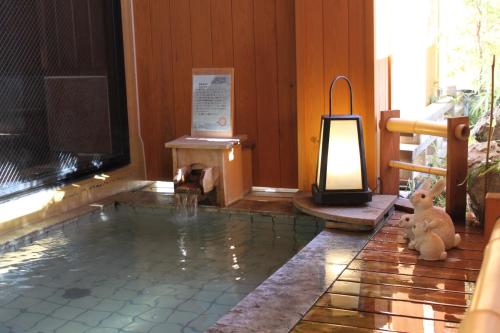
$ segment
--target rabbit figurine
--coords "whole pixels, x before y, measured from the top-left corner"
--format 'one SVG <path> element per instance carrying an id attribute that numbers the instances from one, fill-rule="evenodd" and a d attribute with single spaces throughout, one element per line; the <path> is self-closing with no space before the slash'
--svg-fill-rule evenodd
<path id="1" fill-rule="evenodd" d="M 413 214 L 405 214 L 400 217 L 399 227 L 405 228 L 404 229 L 404 233 L 403 238 L 407 239 L 411 242 L 414 238 L 414 236 L 412 228 L 414 224 Z"/>
<path id="2" fill-rule="evenodd" d="M 447 254 L 445 251 L 445 246 L 443 241 L 436 233 L 429 229 L 429 225 L 426 221 L 422 223 L 416 223 L 413 227 L 414 239 L 415 245 L 415 249 L 420 252 L 419 259 L 429 260 L 444 260 L 447 258 Z"/>
<path id="3" fill-rule="evenodd" d="M 460 235 L 455 233 L 455 228 L 451 218 L 442 208 L 434 207 L 433 202 L 434 197 L 439 194 L 444 190 L 445 186 L 444 180 L 441 180 L 436 183 L 432 189 L 430 189 L 430 178 L 424 182 L 424 183 L 412 196 L 410 200 L 414 207 L 414 219 L 419 225 L 418 221 L 427 221 L 427 228 L 431 230 L 441 238 L 445 245 L 445 249 L 447 250 L 457 246 L 460 243 L 461 239 Z"/>

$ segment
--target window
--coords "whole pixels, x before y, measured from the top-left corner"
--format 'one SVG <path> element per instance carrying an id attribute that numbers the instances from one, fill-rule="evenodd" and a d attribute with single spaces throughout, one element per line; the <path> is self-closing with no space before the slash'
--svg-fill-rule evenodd
<path id="1" fill-rule="evenodd" d="M 0 0 L 0 199 L 49 184 L 56 184 L 94 173 L 109 170 L 129 163 L 128 129 L 126 107 L 120 4 L 120 0 L 40 0 L 34 1 Z"/>

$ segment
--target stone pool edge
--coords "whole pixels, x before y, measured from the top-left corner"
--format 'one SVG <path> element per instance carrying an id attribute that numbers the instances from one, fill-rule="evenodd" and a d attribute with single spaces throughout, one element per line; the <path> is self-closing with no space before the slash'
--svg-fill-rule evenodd
<path id="1" fill-rule="evenodd" d="M 214 333 L 242 332 L 289 332 L 316 301 L 329 287 L 366 244 L 376 231 L 362 232 L 354 232 L 335 230 L 323 230 L 299 252 L 221 318 L 210 328 L 205 332 Z"/>

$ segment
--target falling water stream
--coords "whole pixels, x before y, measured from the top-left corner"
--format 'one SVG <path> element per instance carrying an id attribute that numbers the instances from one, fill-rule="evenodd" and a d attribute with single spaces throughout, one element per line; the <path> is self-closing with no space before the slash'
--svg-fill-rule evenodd
<path id="1" fill-rule="evenodd" d="M 197 191 L 184 191 L 175 193 L 176 213 L 177 217 L 182 218 L 189 218 L 196 217 L 197 213 L 198 201 L 198 195 Z"/>

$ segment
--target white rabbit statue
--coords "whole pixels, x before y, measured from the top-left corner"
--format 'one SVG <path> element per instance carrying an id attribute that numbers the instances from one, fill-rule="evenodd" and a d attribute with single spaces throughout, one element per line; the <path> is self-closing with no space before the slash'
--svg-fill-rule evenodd
<path id="1" fill-rule="evenodd" d="M 429 225 L 426 221 L 422 223 L 416 223 L 413 227 L 415 249 L 420 252 L 419 259 L 429 260 L 444 260 L 447 258 L 447 254 L 445 251 L 445 245 L 443 241 L 436 233 L 429 229 Z"/>
<path id="2" fill-rule="evenodd" d="M 428 178 L 419 189 L 415 191 L 410 200 L 414 207 L 414 223 L 418 225 L 421 221 L 427 221 L 427 227 L 441 238 L 445 245 L 445 249 L 447 250 L 457 246 L 460 243 L 461 239 L 460 235 L 455 233 L 455 228 L 452 219 L 442 208 L 434 207 L 433 202 L 434 197 L 442 192 L 445 187 L 445 181 L 441 180 L 436 183 L 432 189 L 430 189 L 431 184 Z"/>
<path id="3" fill-rule="evenodd" d="M 399 227 L 405 228 L 404 229 L 404 233 L 403 238 L 407 239 L 411 242 L 414 238 L 414 236 L 412 228 L 413 227 L 415 223 L 414 224 L 413 214 L 405 214 L 400 217 Z"/>

